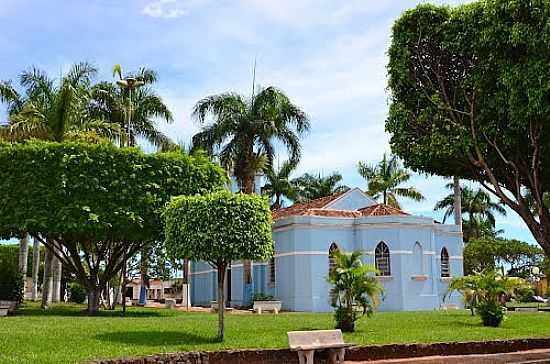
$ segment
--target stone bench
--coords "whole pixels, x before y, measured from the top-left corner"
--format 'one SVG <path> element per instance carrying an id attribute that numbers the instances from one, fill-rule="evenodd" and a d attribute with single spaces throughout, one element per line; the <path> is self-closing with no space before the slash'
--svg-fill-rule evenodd
<path id="1" fill-rule="evenodd" d="M 262 314 L 263 311 L 271 311 L 275 313 L 273 314 L 278 314 L 281 309 L 282 306 L 281 301 L 254 301 L 253 306 L 253 311 L 259 313 L 257 314 Z"/>
<path id="2" fill-rule="evenodd" d="M 298 351 L 299 364 L 314 364 L 314 354 L 316 350 L 329 350 L 329 362 L 333 364 L 344 364 L 345 348 L 351 346 L 351 344 L 345 344 L 343 338 L 341 330 L 318 330 L 316 331 L 292 331 L 287 333 L 288 337 L 289 345 L 291 351 Z"/>
<path id="3" fill-rule="evenodd" d="M 538 310 L 538 308 L 536 307 L 516 307 L 514 311 L 519 312 L 537 312 Z"/>
<path id="4" fill-rule="evenodd" d="M 10 311 L 10 306 L 0 306 L 0 317 L 2 317 L 7 316 L 9 311 Z"/>
<path id="5" fill-rule="evenodd" d="M 173 309 L 176 308 L 176 299 L 165 299 L 165 308 L 169 309 Z"/>

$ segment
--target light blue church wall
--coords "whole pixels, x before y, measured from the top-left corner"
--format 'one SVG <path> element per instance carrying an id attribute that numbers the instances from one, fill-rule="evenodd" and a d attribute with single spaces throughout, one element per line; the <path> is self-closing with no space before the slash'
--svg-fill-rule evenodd
<path id="1" fill-rule="evenodd" d="M 462 306 L 462 298 L 455 294 L 443 303 L 443 297 L 447 292 L 449 278 L 441 277 L 441 252 L 444 247 L 448 252 L 451 277 L 463 276 L 462 253 L 463 249 L 462 234 L 458 226 L 437 224 L 430 218 L 405 215 L 363 216 L 356 210 L 373 205 L 373 201 L 362 193 L 353 190 L 328 204 L 325 208 L 336 211 L 356 211 L 350 217 L 316 216 L 288 216 L 275 220 L 273 226 L 273 237 L 275 244 L 275 282 L 271 283 L 270 262 L 255 262 L 253 268 L 253 291 L 272 295 L 281 300 L 284 310 L 325 312 L 332 311 L 329 300 L 330 285 L 327 281 L 329 266 L 329 249 L 333 243 L 346 252 L 357 250 L 362 251 L 364 263 L 375 264 L 375 251 L 378 244 L 383 241 L 390 250 L 390 276 L 378 277 L 384 288 L 383 299 L 378 309 L 382 311 L 418 310 L 431 310 L 440 308 L 444 303 Z M 196 305 L 206 305 L 216 297 L 216 273 L 205 263 L 194 263 L 192 269 L 192 302 Z M 231 271 L 231 306 L 243 305 L 243 270 L 241 262 L 234 262 Z"/>

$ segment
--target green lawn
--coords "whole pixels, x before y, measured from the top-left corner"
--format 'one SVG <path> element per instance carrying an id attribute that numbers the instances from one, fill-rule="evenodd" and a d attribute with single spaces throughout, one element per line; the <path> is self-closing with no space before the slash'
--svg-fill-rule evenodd
<path id="1" fill-rule="evenodd" d="M 96 358 L 119 357 L 178 351 L 227 349 L 232 348 L 279 348 L 287 346 L 286 332 L 293 330 L 329 329 L 333 326 L 331 314 L 291 313 L 256 315 L 227 315 L 226 340 L 223 344 L 213 341 L 217 326 L 216 315 L 207 313 L 189 313 L 158 309 L 131 308 L 125 318 L 120 318 L 120 312 L 103 312 L 97 317 L 88 317 L 82 314 L 83 307 L 60 305 L 43 314 L 35 305 L 28 305 L 19 310 L 17 316 L 0 319 L 0 364 L 27 363 L 76 363 Z M 471 317 L 468 311 L 454 311 L 444 312 L 427 312 L 377 313 L 371 318 L 364 318 L 359 321 L 356 333 L 346 335 L 346 341 L 361 344 L 370 344 L 485 340 L 510 338 L 550 336 L 550 313 L 511 313 L 501 328 L 485 328 L 480 325 L 478 317 Z"/>

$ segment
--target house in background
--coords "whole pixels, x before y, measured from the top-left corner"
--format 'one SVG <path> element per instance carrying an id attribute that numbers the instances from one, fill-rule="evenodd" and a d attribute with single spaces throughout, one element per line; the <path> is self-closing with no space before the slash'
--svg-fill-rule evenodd
<path id="1" fill-rule="evenodd" d="M 444 301 L 450 278 L 463 275 L 463 250 L 462 233 L 458 225 L 440 224 L 430 218 L 415 216 L 387 205 L 379 204 L 357 188 L 343 193 L 280 209 L 273 212 L 273 237 L 275 244 L 275 256 L 268 262 L 254 262 L 251 266 L 236 261 L 227 272 L 227 299 L 230 306 L 243 306 L 250 303 L 253 292 L 268 294 L 280 299 L 285 310 L 321 312 L 331 311 L 329 296 L 330 284 L 326 281 L 331 263 L 329 256 L 331 250 L 342 249 L 349 252 L 357 250 L 364 253 L 363 262 L 375 265 L 379 271 L 378 278 L 384 286 L 384 295 L 379 309 L 390 311 L 439 309 L 445 305 L 461 306 L 461 297 L 454 295 Z M 191 299 L 194 305 L 209 305 L 211 301 L 216 299 L 216 271 L 206 263 L 196 261 L 191 267 Z"/>

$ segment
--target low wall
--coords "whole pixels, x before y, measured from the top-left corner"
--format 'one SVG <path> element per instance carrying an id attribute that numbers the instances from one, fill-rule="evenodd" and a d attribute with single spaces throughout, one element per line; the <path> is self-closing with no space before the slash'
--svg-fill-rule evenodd
<path id="1" fill-rule="evenodd" d="M 503 353 L 550 348 L 550 338 L 542 338 L 538 339 L 525 339 L 481 342 L 443 343 L 427 344 L 401 344 L 350 347 L 346 352 L 346 361 L 365 361 L 432 356 L 487 354 Z M 170 353 L 136 358 L 101 360 L 93 361 L 88 364 L 279 364 L 283 363 L 290 364 L 298 363 L 297 354 L 286 349 L 278 349 L 274 350 L 245 350 L 209 352 Z M 326 363 L 326 353 L 316 354 L 316 363 Z"/>

